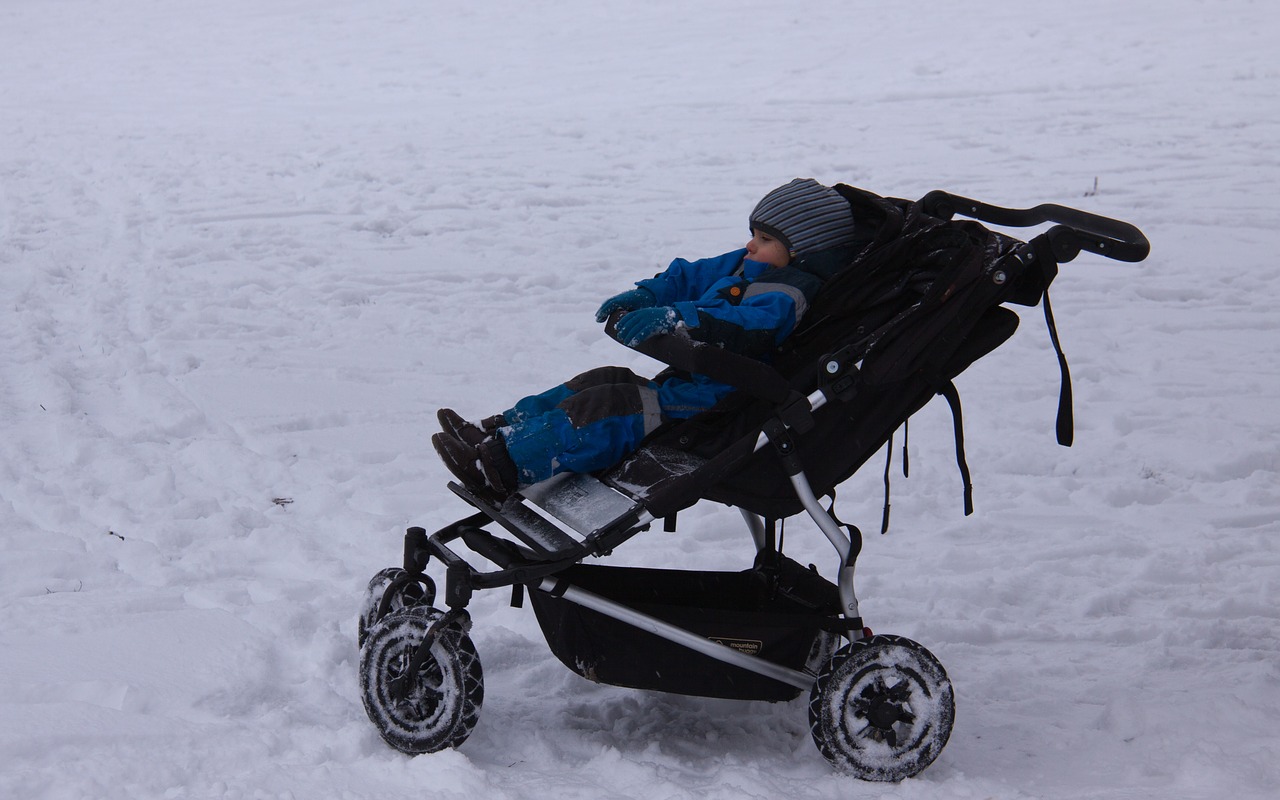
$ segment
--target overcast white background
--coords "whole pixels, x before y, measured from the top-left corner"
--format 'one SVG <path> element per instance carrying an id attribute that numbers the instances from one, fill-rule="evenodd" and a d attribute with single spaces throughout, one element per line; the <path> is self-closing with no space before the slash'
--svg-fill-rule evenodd
<path id="1" fill-rule="evenodd" d="M 873 3 L 644 2 L 192 1 L 3 0 L 0 10 L 0 795 L 9 798 L 967 798 L 1264 799 L 1280 784 L 1280 495 L 1277 220 L 1280 12 L 1271 2 Z M 1063 450 L 1052 439 L 1059 371 L 1038 309 L 1025 311 L 1019 334 L 961 378 L 978 513 L 964 518 L 945 403 L 912 420 L 912 478 L 896 480 L 890 535 L 869 534 L 859 569 L 861 608 L 874 630 L 917 638 L 949 669 L 958 712 L 952 740 L 932 768 L 899 786 L 862 783 L 834 774 L 809 740 L 805 705 L 715 701 L 601 687 L 576 677 L 551 657 L 529 611 L 508 608 L 505 591 L 476 597 L 474 638 L 486 673 L 486 702 L 474 735 L 459 750 L 412 759 L 386 748 L 363 713 L 356 679 L 355 615 L 367 579 L 398 560 L 405 526 L 439 527 L 466 514 L 428 443 L 441 404 L 478 417 L 598 363 L 657 368 L 607 339 L 591 317 L 599 301 L 681 257 L 716 255 L 745 242 L 748 211 L 763 192 L 800 175 L 914 199 L 937 187 L 1010 207 L 1055 201 L 1137 223 L 1153 242 L 1149 260 L 1130 266 L 1087 255 L 1065 266 L 1052 294 L 1076 389 L 1076 446 Z M 735 511 L 697 506 L 674 535 L 655 530 L 618 549 L 612 563 L 744 569 L 752 549 Z M 841 490 L 841 517 L 876 531 L 882 498 L 878 460 Z M 830 572 L 835 556 L 809 522 L 788 526 L 788 554 Z"/>

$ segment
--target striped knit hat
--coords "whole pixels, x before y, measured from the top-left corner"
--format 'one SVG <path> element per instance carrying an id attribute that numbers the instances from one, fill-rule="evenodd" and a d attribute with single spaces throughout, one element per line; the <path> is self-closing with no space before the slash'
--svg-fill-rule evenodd
<path id="1" fill-rule="evenodd" d="M 772 190 L 761 199 L 750 216 L 750 228 L 778 238 L 793 256 L 851 243 L 855 240 L 854 220 L 850 203 L 834 190 L 808 178 L 798 178 L 785 185 Z"/>

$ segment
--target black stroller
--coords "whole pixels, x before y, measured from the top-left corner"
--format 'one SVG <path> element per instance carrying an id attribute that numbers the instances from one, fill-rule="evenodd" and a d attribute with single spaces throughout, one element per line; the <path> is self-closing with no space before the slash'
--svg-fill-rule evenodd
<path id="1" fill-rule="evenodd" d="M 1046 292 L 1059 267 L 1083 250 L 1118 260 L 1141 261 L 1150 249 L 1141 231 L 1125 223 L 1053 204 L 1013 211 L 934 191 L 917 202 L 884 198 L 852 187 L 837 186 L 860 219 L 879 220 L 875 239 L 821 290 L 799 327 L 766 365 L 672 334 L 651 339 L 637 348 L 676 369 L 709 375 L 738 389 L 711 411 L 659 430 L 622 463 L 599 474 L 562 474 L 504 500 L 453 482 L 448 487 L 477 511 L 433 534 L 411 527 L 405 537 L 403 566 L 382 570 L 370 582 L 359 622 L 360 678 L 366 712 L 388 744 L 408 754 L 433 752 L 463 743 L 477 722 L 483 696 L 482 668 L 470 637 L 469 602 L 476 590 L 509 587 L 516 607 L 528 598 L 552 651 L 568 668 L 591 680 L 614 685 L 710 697 L 786 701 L 808 692 L 810 729 L 818 750 L 838 769 L 866 780 L 896 781 L 917 774 L 935 760 L 950 736 L 954 712 L 953 688 L 941 664 L 920 644 L 899 636 L 872 634 L 860 616 L 853 575 L 863 539 L 857 527 L 844 524 L 821 501 L 891 439 L 895 430 L 935 395 L 946 397 L 953 413 L 966 513 L 972 510 L 958 395 L 951 379 L 1012 335 L 1019 317 L 1003 304 L 1042 305 L 1063 376 L 1058 422 L 1058 441 L 1071 444 L 1070 382 Z M 607 554 L 660 519 L 673 528 L 676 513 L 704 499 L 739 508 L 755 545 L 754 564 L 745 571 L 719 572 L 613 567 L 582 562 Z M 786 557 L 780 550 L 779 522 L 804 511 L 836 550 L 833 581 Z M 1024 243 L 972 220 L 1008 227 L 1055 226 Z M 442 598 L 427 571 L 435 562 L 445 573 Z"/>

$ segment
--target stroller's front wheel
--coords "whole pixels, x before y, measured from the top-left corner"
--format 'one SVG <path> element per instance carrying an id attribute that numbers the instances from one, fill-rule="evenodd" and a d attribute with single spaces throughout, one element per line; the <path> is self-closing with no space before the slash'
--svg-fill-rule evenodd
<path id="1" fill-rule="evenodd" d="M 363 701 L 367 714 L 388 744 L 408 755 L 435 752 L 464 743 L 476 724 L 483 699 L 483 673 L 472 641 L 457 620 L 441 623 L 445 613 L 426 606 L 416 606 L 389 613 L 369 631 L 361 652 L 360 677 Z M 424 653 L 419 651 L 430 630 L 435 637 Z"/>
<path id="2" fill-rule="evenodd" d="M 392 567 L 379 571 L 368 583 L 363 600 L 358 625 L 358 646 L 363 647 L 369 631 L 387 613 L 411 606 L 421 605 L 428 606 L 434 604 L 436 592 L 434 582 L 425 575 L 415 578 L 402 568 Z"/>
<path id="3" fill-rule="evenodd" d="M 943 667 L 926 648 L 904 637 L 879 635 L 853 642 L 840 649 L 821 672 L 811 692 L 809 711 L 811 732 L 819 751 L 838 769 L 865 780 L 898 781 L 917 774 L 932 763 L 944 747 L 950 735 L 954 717 L 954 692 Z"/>

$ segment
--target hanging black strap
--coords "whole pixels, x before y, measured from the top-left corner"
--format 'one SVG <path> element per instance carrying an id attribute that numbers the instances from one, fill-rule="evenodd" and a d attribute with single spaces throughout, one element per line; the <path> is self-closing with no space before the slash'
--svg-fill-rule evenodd
<path id="1" fill-rule="evenodd" d="M 1048 288 L 1058 273 L 1058 263 L 1050 237 L 1046 234 L 1037 237 L 1031 241 L 1037 266 L 1040 271 L 1040 281 L 1043 287 L 1042 297 L 1046 321 L 1051 341 L 1058 359 L 1061 373 L 1061 385 L 1056 427 L 1057 440 L 1060 445 L 1070 447 L 1073 441 L 1073 401 L 1070 375 L 1068 365 L 1059 338 L 1050 303 Z"/>
<path id="2" fill-rule="evenodd" d="M 902 465 L 904 477 L 909 477 L 909 452 L 908 448 L 909 440 L 909 417 L 903 424 L 904 437 L 902 451 Z"/>
<path id="3" fill-rule="evenodd" d="M 952 411 L 955 436 L 957 461 L 963 482 L 964 502 L 964 512 L 966 516 L 974 512 L 973 499 L 973 487 L 965 453 L 962 412 L 959 394 L 953 381 L 948 381 L 941 389 L 939 393 L 945 397 Z"/>
<path id="4" fill-rule="evenodd" d="M 1073 441 L 1073 401 L 1071 381 L 1068 364 L 1061 346 L 1052 311 L 1047 288 L 1043 295 L 1043 302 L 1045 317 L 1051 340 L 1059 362 L 1061 374 L 1061 385 L 1056 427 L 1057 440 L 1060 445 L 1070 447 Z"/>
<path id="5" fill-rule="evenodd" d="M 886 461 L 883 479 L 885 491 L 884 505 L 882 515 L 881 535 L 885 534 L 889 528 L 890 506 L 890 476 L 892 460 L 894 432 L 891 432 L 886 447 Z"/>

